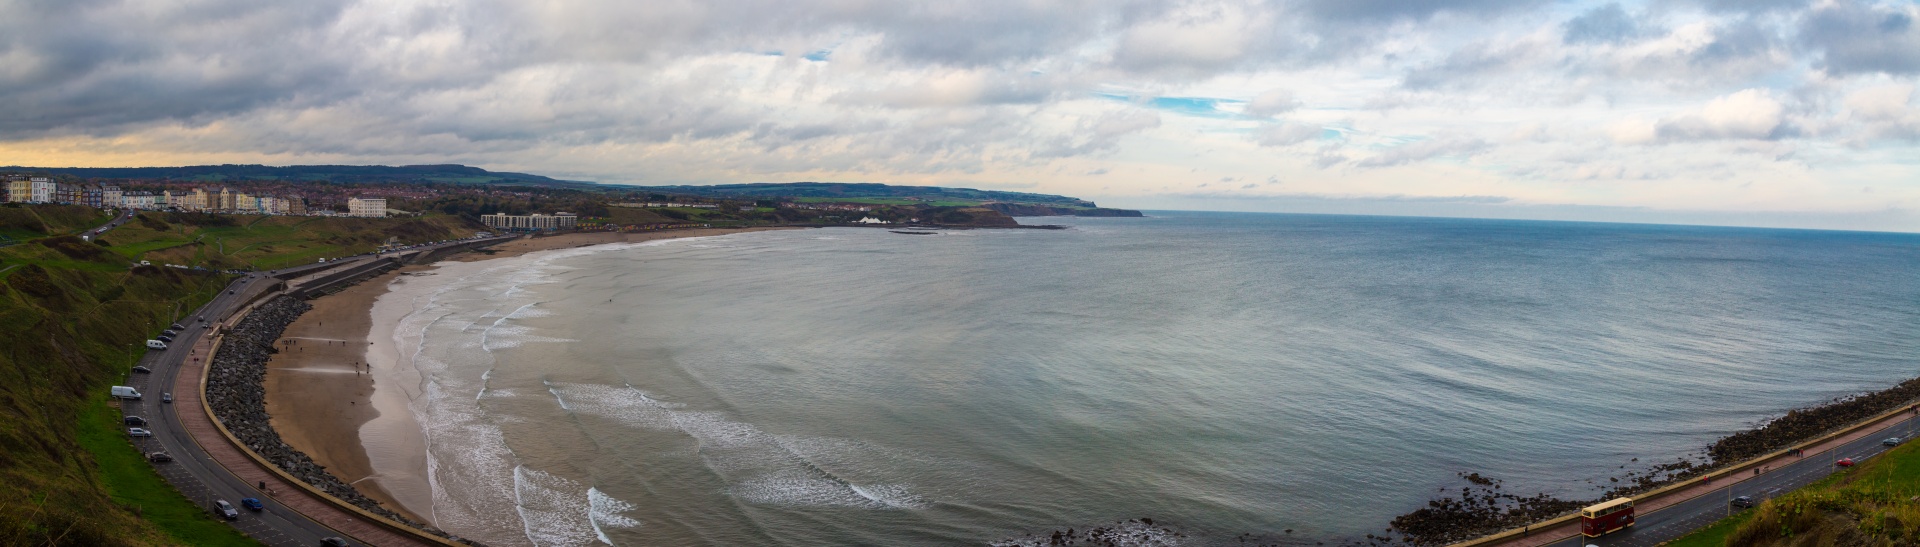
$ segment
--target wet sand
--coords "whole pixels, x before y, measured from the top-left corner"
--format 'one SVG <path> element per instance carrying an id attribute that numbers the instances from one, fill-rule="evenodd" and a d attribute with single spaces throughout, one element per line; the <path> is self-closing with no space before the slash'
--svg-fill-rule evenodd
<path id="1" fill-rule="evenodd" d="M 420 522 L 434 523 L 424 438 L 410 406 L 422 382 L 417 372 L 400 359 L 392 337 L 394 327 L 411 309 L 411 303 L 396 302 L 376 307 L 393 282 L 406 276 L 428 273 L 434 266 L 414 264 L 311 301 L 314 308 L 288 327 L 282 339 L 281 351 L 269 362 L 265 381 L 266 407 L 281 438 L 369 497 Z M 601 244 L 719 235 L 790 228 L 721 229 L 717 228 L 633 233 L 592 232 L 522 239 L 496 246 L 491 252 L 463 253 L 448 260 L 473 261 L 516 256 L 538 251 Z"/>
<path id="2" fill-rule="evenodd" d="M 521 239 L 494 246 L 491 253 L 487 252 L 467 253 L 448 259 L 458 261 L 475 261 L 495 258 L 517 256 L 537 251 L 575 247 L 606 243 L 639 242 L 666 239 L 707 236 L 775 230 L 798 229 L 803 228 L 769 227 L 748 228 L 710 228 L 679 230 L 622 233 L 618 232 L 587 232 Z"/>
<path id="3" fill-rule="evenodd" d="M 310 302 L 314 307 L 288 327 L 277 347 L 281 350 L 268 363 L 264 384 L 267 410 L 274 428 L 288 444 L 310 456 L 340 479 L 355 485 L 361 492 L 388 507 L 419 520 L 420 515 L 381 486 L 381 481 L 365 481 L 375 473 L 360 439 L 360 427 L 381 414 L 371 402 L 375 381 L 367 371 L 366 353 L 372 322 L 368 310 L 398 272 L 391 272 Z M 420 467 L 426 466 L 422 453 Z"/>

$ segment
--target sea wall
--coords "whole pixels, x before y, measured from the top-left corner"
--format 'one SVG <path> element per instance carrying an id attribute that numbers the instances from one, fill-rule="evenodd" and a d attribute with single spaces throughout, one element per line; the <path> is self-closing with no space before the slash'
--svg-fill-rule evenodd
<path id="1" fill-rule="evenodd" d="M 302 285 L 296 296 L 306 299 L 310 299 L 337 291 L 400 266 L 398 260 L 382 258 L 371 260 L 325 276 Z"/>
<path id="2" fill-rule="evenodd" d="M 278 351 L 274 345 L 286 328 L 313 306 L 298 298 L 278 296 L 256 307 L 226 333 L 210 364 L 205 392 L 206 400 L 214 415 L 239 442 L 281 470 L 323 492 L 374 514 L 438 536 L 449 537 L 446 533 L 424 524 L 412 521 L 381 506 L 329 472 L 305 454 L 287 445 L 270 425 L 270 417 L 265 409 L 264 381 L 267 361 Z"/>

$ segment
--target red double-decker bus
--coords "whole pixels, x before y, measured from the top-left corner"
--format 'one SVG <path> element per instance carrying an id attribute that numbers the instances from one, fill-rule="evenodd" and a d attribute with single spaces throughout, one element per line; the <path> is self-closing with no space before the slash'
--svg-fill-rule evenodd
<path id="1" fill-rule="evenodd" d="M 1623 497 L 1584 508 L 1581 512 L 1582 522 L 1582 534 L 1587 537 L 1597 537 L 1632 526 L 1635 520 L 1634 513 L 1634 503 L 1632 499 Z"/>

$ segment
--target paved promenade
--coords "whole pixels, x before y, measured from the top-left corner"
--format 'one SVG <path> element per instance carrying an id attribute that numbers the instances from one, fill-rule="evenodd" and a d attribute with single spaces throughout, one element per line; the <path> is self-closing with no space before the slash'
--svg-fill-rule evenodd
<path id="1" fill-rule="evenodd" d="M 212 342 L 204 339 L 197 343 L 174 383 L 175 405 L 183 426 L 200 446 L 219 464 L 245 483 L 254 485 L 265 484 L 267 493 L 259 497 L 272 500 L 348 537 L 370 545 L 389 546 L 417 545 L 426 546 L 439 544 L 421 540 L 415 536 L 394 531 L 326 501 L 263 467 L 243 453 L 223 436 L 201 403 L 199 383 Z"/>

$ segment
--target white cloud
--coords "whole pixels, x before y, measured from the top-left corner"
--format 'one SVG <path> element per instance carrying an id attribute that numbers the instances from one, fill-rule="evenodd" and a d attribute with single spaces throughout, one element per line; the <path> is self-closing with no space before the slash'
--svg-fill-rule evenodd
<path id="1" fill-rule="evenodd" d="M 1315 139 L 1323 133 L 1324 129 L 1317 125 L 1301 123 L 1283 122 L 1265 125 L 1259 131 L 1257 141 L 1261 146 L 1273 147 L 1293 145 Z"/>
<path id="2" fill-rule="evenodd" d="M 1744 139 L 1771 139 L 1786 136 L 1789 132 L 1786 122 L 1784 105 L 1765 89 L 1747 89 L 1711 100 L 1700 110 L 1666 119 L 1657 124 L 1656 132 L 1660 138 L 1671 140 Z"/>
<path id="3" fill-rule="evenodd" d="M 1846 97 L 1844 104 L 1852 120 L 1864 126 L 1865 136 L 1869 139 L 1920 139 L 1920 107 L 1915 107 L 1914 98 L 1916 87 L 1914 83 L 1881 85 L 1859 90 Z"/>
<path id="4" fill-rule="evenodd" d="M 1291 112 L 1299 108 L 1301 103 L 1290 90 L 1277 88 L 1266 91 L 1256 96 L 1248 102 L 1245 108 L 1245 113 L 1252 116 L 1263 117 L 1270 117 Z"/>

